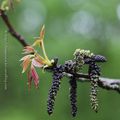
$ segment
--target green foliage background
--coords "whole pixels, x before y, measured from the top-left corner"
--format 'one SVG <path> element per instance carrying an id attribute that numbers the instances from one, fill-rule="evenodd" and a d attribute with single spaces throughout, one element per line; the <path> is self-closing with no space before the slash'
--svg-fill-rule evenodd
<path id="1" fill-rule="evenodd" d="M 22 0 L 20 4 L 15 6 L 14 10 L 7 13 L 12 23 L 19 32 L 25 36 L 27 42 L 31 44 L 34 40 L 33 38 L 39 35 L 40 28 L 44 23 L 46 26 L 45 45 L 47 53 L 50 58 L 59 57 L 59 63 L 64 63 L 64 61 L 73 58 L 73 53 L 76 48 L 88 49 L 97 54 L 101 54 L 106 56 L 109 61 L 102 66 L 102 75 L 112 78 L 120 78 L 120 61 L 119 63 L 120 57 L 120 4 L 120 0 L 32 0 Z M 8 35 L 8 54 L 7 59 L 8 81 L 8 89 L 4 90 L 4 38 L 6 27 L 0 17 L 0 19 L 0 81 L 0 120 L 74 120 L 120 120 L 120 95 L 115 92 L 99 89 L 99 99 L 100 109 L 97 114 L 92 111 L 90 107 L 89 98 L 89 83 L 84 84 L 82 83 L 78 83 L 78 113 L 76 118 L 72 118 L 70 111 L 69 92 L 69 84 L 68 80 L 64 78 L 62 81 L 61 88 L 56 99 L 55 109 L 52 116 L 48 116 L 46 109 L 46 103 L 49 89 L 51 85 L 51 73 L 47 73 L 43 74 L 39 69 L 40 81 L 39 90 L 32 87 L 31 91 L 28 91 L 27 84 L 27 79 L 26 74 L 21 74 L 22 69 L 20 66 L 19 60 L 22 56 L 22 46 L 10 35 Z"/>

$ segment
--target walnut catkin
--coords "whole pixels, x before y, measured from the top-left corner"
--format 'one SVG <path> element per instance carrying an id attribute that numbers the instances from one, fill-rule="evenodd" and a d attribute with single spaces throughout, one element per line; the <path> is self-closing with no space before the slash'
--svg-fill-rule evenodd
<path id="1" fill-rule="evenodd" d="M 72 77 L 70 81 L 69 80 L 70 86 L 70 97 L 71 107 L 72 111 L 71 112 L 73 117 L 75 117 L 77 113 L 77 86 L 76 79 Z"/>
<path id="2" fill-rule="evenodd" d="M 52 85 L 49 91 L 48 99 L 47 104 L 47 111 L 50 116 L 53 112 L 55 99 L 60 86 L 61 80 L 61 79 L 63 76 L 62 70 L 62 66 L 60 64 L 58 67 L 57 65 L 54 69 L 53 78 Z"/>
<path id="3" fill-rule="evenodd" d="M 96 63 L 92 62 L 89 64 L 89 74 L 91 82 L 91 86 L 90 97 L 91 107 L 96 113 L 98 110 L 98 101 L 97 97 L 98 87 L 98 83 L 100 72 L 100 70 Z"/>

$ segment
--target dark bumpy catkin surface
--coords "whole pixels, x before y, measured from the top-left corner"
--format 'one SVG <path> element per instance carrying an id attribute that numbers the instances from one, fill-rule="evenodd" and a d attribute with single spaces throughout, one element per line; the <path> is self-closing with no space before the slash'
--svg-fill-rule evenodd
<path id="1" fill-rule="evenodd" d="M 90 95 L 91 107 L 96 113 L 98 110 L 98 101 L 97 97 L 98 87 L 98 82 L 100 73 L 100 69 L 99 68 L 96 64 L 97 63 L 91 62 L 89 65 L 89 74 L 91 81 L 91 90 Z"/>
<path id="2" fill-rule="evenodd" d="M 104 56 L 100 55 L 96 55 L 91 58 L 94 59 L 95 62 L 106 62 L 107 60 Z"/>
<path id="3" fill-rule="evenodd" d="M 53 112 L 55 99 L 60 86 L 61 80 L 61 79 L 63 76 L 63 67 L 60 65 L 59 65 L 54 68 L 53 77 L 52 85 L 49 91 L 48 99 L 47 104 L 47 111 L 50 116 Z"/>
<path id="4" fill-rule="evenodd" d="M 64 68 L 66 72 L 73 72 L 73 67 L 74 69 L 75 62 L 71 61 L 73 60 L 67 60 L 69 61 L 65 61 Z"/>
<path id="5" fill-rule="evenodd" d="M 72 112 L 72 116 L 75 117 L 77 113 L 77 93 L 76 95 L 77 91 L 77 86 L 76 79 L 75 78 L 71 78 L 70 82 L 69 80 L 70 86 L 70 97 L 71 107 L 72 111 L 70 112 Z"/>

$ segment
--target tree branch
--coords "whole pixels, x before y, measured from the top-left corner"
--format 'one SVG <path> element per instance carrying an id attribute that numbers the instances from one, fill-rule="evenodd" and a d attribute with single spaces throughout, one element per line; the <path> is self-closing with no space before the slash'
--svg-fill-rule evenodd
<path id="1" fill-rule="evenodd" d="M 119 94 L 120 92 L 120 80 L 118 79 L 112 79 L 100 77 L 99 84 L 98 82 L 99 86 L 99 87 L 109 90 L 114 90 L 118 92 Z"/>
<path id="2" fill-rule="evenodd" d="M 18 33 L 16 31 L 11 24 L 8 17 L 3 10 L 0 9 L 0 15 L 6 26 L 7 26 L 8 30 L 12 36 L 16 38 L 16 40 L 17 40 L 23 45 L 21 46 L 25 46 L 24 47 L 28 45 L 25 40 L 24 37 L 23 37 Z"/>
<path id="3" fill-rule="evenodd" d="M 98 86 L 104 89 L 109 90 L 114 90 L 118 92 L 119 94 L 120 92 L 120 79 L 112 79 L 108 78 L 100 77 L 98 82 Z M 82 74 L 78 73 L 76 74 L 77 80 L 77 81 L 82 82 L 90 82 L 90 79 L 88 75 L 86 74 Z M 64 73 L 64 75 L 66 75 L 68 77 L 72 77 L 73 75 L 69 73 Z"/>

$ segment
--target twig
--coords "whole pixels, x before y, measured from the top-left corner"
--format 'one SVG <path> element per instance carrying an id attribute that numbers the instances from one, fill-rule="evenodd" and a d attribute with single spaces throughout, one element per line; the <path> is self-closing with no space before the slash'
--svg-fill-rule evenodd
<path id="1" fill-rule="evenodd" d="M 120 92 L 120 80 L 118 79 L 113 79 L 105 78 L 101 77 L 98 84 L 99 86 L 99 87 L 103 88 L 107 90 L 114 90 L 118 92 L 119 94 Z"/>
<path id="2" fill-rule="evenodd" d="M 27 46 L 28 45 L 23 37 L 18 33 L 16 31 L 11 24 L 8 17 L 3 10 L 0 9 L 0 15 L 5 24 L 8 28 L 8 30 L 12 36 L 16 38 L 22 45 L 23 46 Z"/>
<path id="3" fill-rule="evenodd" d="M 120 79 L 112 79 L 108 78 L 100 77 L 98 82 L 98 86 L 104 89 L 109 90 L 114 90 L 118 92 L 119 94 L 120 92 Z M 77 73 L 76 75 L 78 79 L 77 80 L 77 81 L 82 82 L 90 82 L 89 76 L 87 74 L 83 74 Z M 64 73 L 64 75 L 66 75 L 68 77 L 72 77 L 73 75 L 69 73 Z"/>

